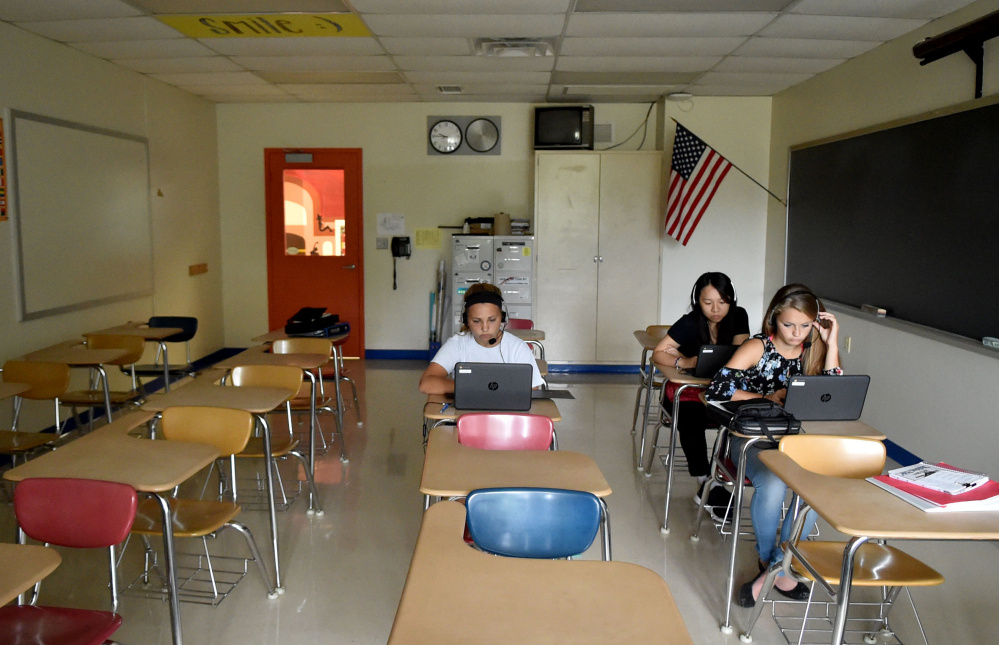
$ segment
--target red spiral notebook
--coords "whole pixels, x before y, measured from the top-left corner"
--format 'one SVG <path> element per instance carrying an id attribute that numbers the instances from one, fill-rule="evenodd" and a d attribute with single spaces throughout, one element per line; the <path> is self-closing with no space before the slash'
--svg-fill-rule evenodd
<path id="1" fill-rule="evenodd" d="M 992 480 L 977 486 L 964 493 L 952 494 L 941 492 L 884 475 L 867 478 L 868 481 L 927 512 L 999 511 L 999 482 Z M 954 467 L 942 463 L 939 465 L 950 468 Z"/>

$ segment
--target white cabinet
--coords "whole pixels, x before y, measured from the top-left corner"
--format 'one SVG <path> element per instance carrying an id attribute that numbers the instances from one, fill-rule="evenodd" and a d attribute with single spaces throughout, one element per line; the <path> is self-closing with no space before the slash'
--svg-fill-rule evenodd
<path id="1" fill-rule="evenodd" d="M 662 152 L 540 152 L 536 154 L 535 219 L 537 296 L 535 325 L 546 332 L 546 357 L 553 362 L 602 363 L 635 363 L 639 350 L 632 332 L 657 322 L 659 305 L 662 163 Z"/>

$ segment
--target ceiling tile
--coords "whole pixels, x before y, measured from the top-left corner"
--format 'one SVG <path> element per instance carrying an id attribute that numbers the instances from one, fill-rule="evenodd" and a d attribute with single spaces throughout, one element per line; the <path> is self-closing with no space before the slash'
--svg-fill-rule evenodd
<path id="1" fill-rule="evenodd" d="M 788 57 L 823 58 L 846 59 L 857 56 L 875 47 L 879 44 L 866 41 L 858 41 L 770 38 L 755 37 L 750 39 L 733 53 L 738 56 L 769 57 L 779 58 Z"/>
<path id="2" fill-rule="evenodd" d="M 776 84 L 774 85 L 696 85 L 684 89 L 696 96 L 770 96 L 790 86 L 788 85 Z"/>
<path id="3" fill-rule="evenodd" d="M 72 47 L 101 58 L 119 60 L 149 58 L 163 58 L 180 57 L 185 58 L 202 56 L 206 57 L 215 56 L 216 53 L 196 41 L 188 39 L 170 39 L 166 40 L 128 41 L 96 42 L 87 42 L 69 43 Z"/>
<path id="4" fill-rule="evenodd" d="M 473 47 L 468 38 L 398 38 L 388 37 L 380 39 L 381 44 L 390 54 L 419 56 L 424 55 L 432 56 L 461 55 L 472 55 Z"/>
<path id="5" fill-rule="evenodd" d="M 385 85 L 390 84 L 401 84 L 405 81 L 399 72 L 331 72 L 327 71 L 309 72 L 259 71 L 255 74 L 269 83 L 302 85 L 309 84 L 356 84 L 360 83 Z"/>
<path id="6" fill-rule="evenodd" d="M 605 72 L 598 73 L 586 72 L 554 72 L 551 80 L 552 84 L 572 85 L 673 85 L 691 82 L 698 75 L 694 73 L 666 72 L 627 72 L 623 73 Z"/>
<path id="7" fill-rule="evenodd" d="M 237 56 L 232 59 L 244 68 L 252 70 L 285 71 L 394 71 L 396 67 L 388 56 L 302 56 L 296 57 L 274 56 L 241 57 Z"/>
<path id="8" fill-rule="evenodd" d="M 77 0 L 3 0 L 0 4 L 0 20 L 11 22 L 44 21 L 126 17 L 144 15 L 141 11 L 120 0 L 88 0 L 84 3 Z"/>
<path id="9" fill-rule="evenodd" d="M 380 36 L 465 37 L 554 37 L 561 34 L 564 21 L 564 15 L 467 15 L 449 14 L 427 15 L 369 15 L 364 16 L 365 21 L 373 32 Z"/>
<path id="10" fill-rule="evenodd" d="M 707 72 L 697 78 L 692 85 L 722 85 L 755 86 L 759 85 L 788 87 L 808 79 L 813 74 L 792 73 L 750 72 L 742 73 L 730 72 Z"/>
<path id="11" fill-rule="evenodd" d="M 570 37 L 563 39 L 559 55 L 582 56 L 715 56 L 727 54 L 745 42 L 746 37 L 704 38 L 610 38 Z"/>
<path id="12" fill-rule="evenodd" d="M 428 102 L 445 103 L 451 102 L 472 103 L 516 103 L 520 104 L 543 103 L 547 101 L 545 92 L 539 92 L 528 94 L 505 94 L 500 96 L 488 94 L 471 94 L 451 95 L 429 94 L 421 94 L 419 98 L 424 99 Z M 489 157 L 480 157 L 483 159 L 489 159 Z"/>
<path id="13" fill-rule="evenodd" d="M 212 38 L 199 40 L 203 45 L 223 55 L 238 56 L 303 56 L 326 55 L 377 55 L 385 53 L 374 39 L 363 37 L 335 38 L 306 37 L 304 38 L 254 38 L 250 39 L 232 38 Z"/>
<path id="14" fill-rule="evenodd" d="M 771 37 L 837 40 L 856 40 L 876 42 L 880 43 L 897 37 L 914 30 L 923 25 L 927 21 L 910 19 L 862 17 L 797 15 L 783 15 L 761 31 L 759 35 Z"/>
<path id="15" fill-rule="evenodd" d="M 430 72 L 409 71 L 404 74 L 408 81 L 415 84 L 450 85 L 461 85 L 471 83 L 511 83 L 546 84 L 549 80 L 551 74 L 544 72 L 471 72 L 449 71 Z"/>
<path id="16" fill-rule="evenodd" d="M 804 0 L 790 9 L 790 13 L 801 14 L 903 18 L 930 20 L 940 17 L 970 4 L 976 0 L 879 0 L 875 3 L 868 0 Z"/>
<path id="17" fill-rule="evenodd" d="M 547 84 L 500 83 L 494 84 L 475 83 L 471 84 L 461 84 L 462 94 L 490 94 L 539 93 L 544 94 L 547 90 Z M 429 84 L 414 84 L 413 86 L 416 91 L 422 94 L 438 94 L 437 85 Z"/>
<path id="18" fill-rule="evenodd" d="M 298 96 L 323 97 L 334 99 L 339 96 L 356 96 L 375 97 L 402 96 L 415 96 L 415 92 L 409 87 L 401 84 L 371 85 L 367 84 L 359 85 L 343 84 L 339 85 L 321 84 L 284 84 L 277 87 L 289 93 Z"/>
<path id="19" fill-rule="evenodd" d="M 511 57 L 507 58 L 478 56 L 397 56 L 393 58 L 400 69 L 405 70 L 489 72 L 548 72 L 552 70 L 555 62 L 554 57 Z"/>
<path id="20" fill-rule="evenodd" d="M 569 5 L 569 0 L 491 0 L 487 3 L 477 0 L 420 0 L 416 3 L 412 0 L 352 0 L 351 4 L 359 13 L 392 14 L 480 14 L 486 12 L 493 14 L 565 14 Z"/>
<path id="21" fill-rule="evenodd" d="M 793 4 L 793 0 L 578 0 L 575 9 L 576 13 L 591 12 L 630 12 L 653 13 L 676 12 L 778 12 Z"/>
<path id="22" fill-rule="evenodd" d="M 700 37 L 748 36 L 757 32 L 776 17 L 776 13 L 742 13 L 722 14 L 700 13 L 682 13 L 678 14 L 575 14 L 570 17 L 566 33 L 570 36 L 614 37 Z"/>
<path id="23" fill-rule="evenodd" d="M 89 42 L 112 41 L 147 40 L 178 38 L 183 38 L 182 34 L 151 17 L 129 17 L 121 18 L 73 20 L 64 20 L 18 23 L 22 28 L 47 38 L 61 42 Z"/>
<path id="24" fill-rule="evenodd" d="M 216 56 L 214 57 L 179 58 L 113 60 L 112 62 L 145 74 L 158 74 L 204 72 L 227 72 L 244 71 L 244 69 L 227 58 Z"/>
<path id="25" fill-rule="evenodd" d="M 230 73 L 189 73 L 151 74 L 150 76 L 169 84 L 180 86 L 190 86 L 213 85 L 223 86 L 232 85 L 263 85 L 264 81 L 250 72 L 232 72 Z"/>
<path id="26" fill-rule="evenodd" d="M 186 85 L 181 87 L 187 91 L 199 94 L 238 95 L 271 96 L 277 97 L 284 96 L 289 96 L 286 92 L 272 85 L 243 85 L 236 84 L 215 87 L 200 85 Z"/>
<path id="27" fill-rule="evenodd" d="M 726 72 L 768 72 L 817 74 L 843 63 L 843 59 L 817 58 L 777 58 L 728 56 L 711 71 Z"/>
<path id="28" fill-rule="evenodd" d="M 285 93 L 278 95 L 244 95 L 240 94 L 230 95 L 211 93 L 203 93 L 199 95 L 214 103 L 231 103 L 235 104 L 250 103 L 259 103 L 263 104 L 278 103 L 297 103 L 302 102 L 299 98 Z"/>
<path id="29" fill-rule="evenodd" d="M 558 61 L 556 67 L 557 71 L 574 72 L 658 72 L 662 71 L 683 72 L 696 72 L 703 71 L 712 67 L 720 61 L 722 57 L 639 57 L 635 56 L 607 57 L 561 56 Z"/>
<path id="30" fill-rule="evenodd" d="M 130 0 L 131 3 L 157 14 L 237 14 L 260 13 L 281 13 L 291 11 L 298 13 L 323 13 L 348 12 L 349 8 L 340 0 L 295 0 L 291 2 L 284 0 Z"/>

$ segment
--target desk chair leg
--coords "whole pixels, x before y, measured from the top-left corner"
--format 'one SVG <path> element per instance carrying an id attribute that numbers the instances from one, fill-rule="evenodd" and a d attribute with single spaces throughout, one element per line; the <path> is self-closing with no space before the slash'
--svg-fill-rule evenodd
<path id="1" fill-rule="evenodd" d="M 274 462 L 272 454 L 272 438 L 270 426 L 265 417 L 257 414 L 257 421 L 262 429 L 264 441 L 265 460 L 266 464 L 265 470 L 268 495 L 268 510 L 270 526 L 275 574 L 275 588 L 278 594 L 283 594 L 285 590 L 281 582 L 279 551 L 279 543 L 276 512 L 274 478 L 272 466 Z"/>
<path id="2" fill-rule="evenodd" d="M 745 486 L 745 472 L 747 456 L 749 448 L 763 437 L 753 437 L 746 440 L 743 446 L 738 464 L 735 483 L 736 493 L 734 501 L 732 540 L 726 594 L 725 620 L 719 630 L 724 634 L 731 634 L 733 630 L 730 619 L 732 603 L 734 594 L 736 558 L 738 545 Z"/>
<path id="3" fill-rule="evenodd" d="M 278 598 L 278 593 L 272 584 L 270 576 L 263 561 L 262 557 L 255 540 L 249 530 L 244 524 L 230 520 L 225 526 L 236 530 L 241 533 L 246 541 L 259 572 L 267 590 L 267 598 L 274 599 Z"/>
<path id="4" fill-rule="evenodd" d="M 641 407 L 642 395 L 646 388 L 646 384 L 645 382 L 646 376 L 644 370 L 641 373 L 641 382 L 639 388 L 637 389 L 633 417 L 633 423 L 631 429 L 631 433 L 632 435 L 636 434 L 637 428 L 637 422 L 639 415 L 639 411 Z"/>
<path id="5" fill-rule="evenodd" d="M 172 640 L 175 645 L 181 644 L 183 640 L 181 627 L 180 606 L 176 573 L 175 552 L 175 544 L 172 523 L 172 516 L 168 500 L 160 494 L 153 495 L 161 507 L 164 550 L 164 559 L 168 591 L 168 599 L 170 610 Z"/>
<path id="6" fill-rule="evenodd" d="M 612 561 L 611 542 L 611 532 L 609 512 L 604 498 L 599 498 L 602 514 L 602 556 L 604 561 Z"/>
<path id="7" fill-rule="evenodd" d="M 849 604 L 849 599 L 852 583 L 854 563 L 855 557 L 862 545 L 868 541 L 868 537 L 852 537 L 848 542 L 844 550 L 844 555 L 840 577 L 840 585 L 836 605 L 836 615 L 831 642 L 841 643 L 844 635 Z"/>
<path id="8" fill-rule="evenodd" d="M 744 643 L 752 643 L 752 632 L 766 604 L 765 600 L 775 584 L 777 576 L 780 572 L 782 568 L 782 564 L 774 564 L 768 568 L 764 582 L 756 603 L 751 612 L 747 629 L 743 633 L 739 635 L 739 640 Z M 802 635 L 803 635 L 808 613 L 806 605 L 805 617 L 802 624 Z M 809 593 L 808 605 L 810 605 L 814 591 L 814 585 Z"/>
<path id="9" fill-rule="evenodd" d="M 670 438 L 668 450 L 667 465 L 667 481 L 664 505 L 664 521 L 660 531 L 662 535 L 668 535 L 670 531 L 668 523 L 671 493 L 673 485 L 675 454 L 677 439 L 677 433 L 674 422 L 670 427 Z M 672 419 L 676 420 L 676 410 Z M 708 490 L 707 485 L 704 490 Z"/>

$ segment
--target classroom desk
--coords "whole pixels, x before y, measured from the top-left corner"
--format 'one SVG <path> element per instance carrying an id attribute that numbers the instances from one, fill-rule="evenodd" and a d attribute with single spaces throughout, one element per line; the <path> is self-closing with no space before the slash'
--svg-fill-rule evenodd
<path id="1" fill-rule="evenodd" d="M 835 529 L 852 537 L 845 546 L 835 621 L 831 643 L 841 643 L 844 632 L 852 578 L 854 557 L 862 544 L 871 539 L 902 540 L 999 540 L 999 511 L 944 513 L 927 513 L 864 480 L 832 477 L 818 474 L 804 469 L 785 454 L 773 449 L 762 454 L 759 459 Z"/>
<path id="2" fill-rule="evenodd" d="M 0 574 L 0 606 L 6 605 L 55 570 L 61 562 L 61 555 L 54 549 L 38 545 L 28 545 L 0 543 L 0 560 L 3 564 Z"/>
<path id="3" fill-rule="evenodd" d="M 244 410 L 255 415 L 263 431 L 263 438 L 266 466 L 266 480 L 270 526 L 275 574 L 275 587 L 278 593 L 283 593 L 284 589 L 281 583 L 277 521 L 274 492 L 273 469 L 275 462 L 272 455 L 271 431 L 266 415 L 285 403 L 288 399 L 296 394 L 282 388 L 244 386 L 244 387 L 206 385 L 194 387 L 190 386 L 178 388 L 168 394 L 151 394 L 141 409 L 150 412 L 159 413 L 168 407 L 187 406 L 200 406 L 230 408 Z M 310 493 L 310 513 L 318 513 L 314 507 L 315 501 Z"/>
<path id="4" fill-rule="evenodd" d="M 84 337 L 99 335 L 116 335 L 139 336 L 148 342 L 156 342 L 163 355 L 163 368 L 164 388 L 166 392 L 170 392 L 170 378 L 167 343 L 163 339 L 185 331 L 179 328 L 160 327 L 150 328 L 147 323 L 131 322 L 125 324 L 96 331 L 84 333 Z"/>
<path id="5" fill-rule="evenodd" d="M 425 513 L 407 577 L 388 642 L 392 645 L 467 645 L 509 645 L 515 643 L 571 643 L 575 645 L 634 645 L 651 637 L 661 645 L 692 645 L 692 641 L 666 583 L 655 573 L 637 565 L 620 562 L 521 559 L 496 556 L 475 550 L 462 540 L 465 518 L 464 506 L 456 502 L 440 502 Z"/>
<path id="6" fill-rule="evenodd" d="M 732 536 L 730 551 L 729 568 L 726 585 L 725 619 L 719 630 L 728 635 L 733 631 L 730 623 L 732 602 L 735 590 L 735 574 L 739 529 L 741 525 L 744 492 L 746 453 L 752 445 L 767 438 L 757 435 L 745 435 L 724 427 L 730 438 L 744 439 L 742 453 L 738 459 L 736 473 L 731 474 L 731 480 L 736 483 L 733 503 Z M 863 437 L 883 441 L 887 436 L 861 421 L 802 421 L 802 433 L 824 435 Z M 703 504 L 698 510 L 695 522 L 695 531 L 691 538 L 695 543 L 699 538 L 698 533 L 704 510 Z M 721 441 L 715 443 L 720 450 Z M 718 457 L 717 452 L 713 459 Z"/>
<path id="7" fill-rule="evenodd" d="M 103 364 L 121 357 L 128 353 L 125 349 L 89 349 L 75 341 L 67 341 L 23 356 L 21 360 L 61 363 L 65 363 L 72 367 L 84 367 L 95 370 L 99 373 L 103 387 L 106 421 L 111 424 L 112 418 L 112 411 L 108 379 Z"/>
<path id="8" fill-rule="evenodd" d="M 166 569 L 173 641 L 174 645 L 182 645 L 180 612 L 174 556 L 174 537 L 168 498 L 173 489 L 212 463 L 220 454 L 216 447 L 205 444 L 174 441 L 154 441 L 127 436 L 131 430 L 147 422 L 154 416 L 150 413 L 136 412 L 121 417 L 117 420 L 56 450 L 6 472 L 4 478 L 15 482 L 34 477 L 59 477 L 106 480 L 130 485 L 140 492 L 148 494 L 159 502 L 163 518 L 164 559 Z"/>

